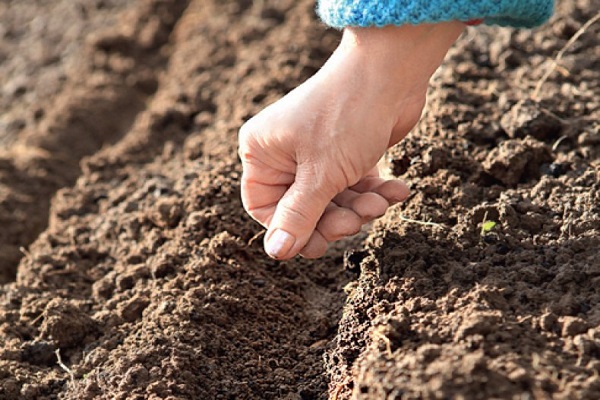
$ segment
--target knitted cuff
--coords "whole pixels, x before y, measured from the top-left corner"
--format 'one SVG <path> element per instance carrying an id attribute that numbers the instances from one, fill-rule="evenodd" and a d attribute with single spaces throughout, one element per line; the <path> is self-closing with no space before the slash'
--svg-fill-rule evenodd
<path id="1" fill-rule="evenodd" d="M 465 22 L 480 19 L 487 24 L 518 27 L 534 27 L 546 22 L 553 13 L 554 0 L 318 0 L 317 11 L 324 23 L 335 28 L 343 28 L 347 26 L 357 26 L 361 27 L 411 24 L 434 23 L 456 20 Z"/>

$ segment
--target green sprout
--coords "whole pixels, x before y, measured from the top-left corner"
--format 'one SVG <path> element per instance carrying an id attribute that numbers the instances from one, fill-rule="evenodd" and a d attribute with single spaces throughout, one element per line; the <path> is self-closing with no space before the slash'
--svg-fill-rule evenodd
<path id="1" fill-rule="evenodd" d="M 481 229 L 480 234 L 481 238 L 483 238 L 493 230 L 498 224 L 498 223 L 492 220 L 487 220 L 488 212 L 486 211 L 484 215 L 483 220 L 481 224 Z"/>
<path id="2" fill-rule="evenodd" d="M 482 224 L 482 234 L 490 232 L 490 231 L 498 224 L 494 221 L 489 220 L 491 221 L 486 221 L 486 222 Z"/>

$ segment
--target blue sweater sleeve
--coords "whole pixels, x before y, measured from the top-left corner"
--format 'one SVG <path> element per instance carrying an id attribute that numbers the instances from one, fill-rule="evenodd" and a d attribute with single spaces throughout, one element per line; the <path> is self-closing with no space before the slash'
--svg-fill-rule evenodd
<path id="1" fill-rule="evenodd" d="M 337 28 L 342 28 L 348 26 L 357 26 L 361 27 L 411 24 L 434 23 L 454 20 L 467 21 L 478 19 L 483 19 L 484 23 L 504 26 L 523 27 L 532 27 L 540 25 L 549 19 L 553 12 L 554 0 L 318 0 L 317 11 L 320 17 L 327 25 Z"/>

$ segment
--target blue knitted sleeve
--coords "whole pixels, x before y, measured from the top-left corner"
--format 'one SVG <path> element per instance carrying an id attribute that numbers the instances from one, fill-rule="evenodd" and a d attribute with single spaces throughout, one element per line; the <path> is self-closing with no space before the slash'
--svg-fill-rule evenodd
<path id="1" fill-rule="evenodd" d="M 455 20 L 464 21 L 483 19 L 485 24 L 494 24 L 503 26 L 524 27 L 532 27 L 540 25 L 549 19 L 553 12 L 554 0 L 318 0 L 317 11 L 320 17 L 327 25 L 337 28 L 342 28 L 348 26 L 359 26 L 359 27 L 431 23 Z"/>

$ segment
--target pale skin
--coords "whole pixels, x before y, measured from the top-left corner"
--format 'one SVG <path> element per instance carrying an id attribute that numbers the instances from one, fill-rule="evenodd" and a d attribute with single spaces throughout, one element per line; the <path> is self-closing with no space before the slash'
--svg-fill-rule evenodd
<path id="1" fill-rule="evenodd" d="M 388 208 L 406 198 L 410 192 L 404 182 L 395 179 L 387 180 L 379 177 L 377 163 L 387 149 L 402 140 L 418 122 L 424 107 L 429 80 L 454 42 L 465 28 L 465 24 L 456 21 L 434 24 L 378 28 L 346 28 L 339 46 L 319 72 L 280 100 L 264 109 L 240 128 L 239 153 L 243 164 L 242 199 L 245 210 L 267 229 L 264 243 L 267 254 L 275 259 L 286 260 L 299 254 L 307 258 L 318 258 L 325 254 L 329 243 L 357 233 L 363 225 L 385 214 Z"/>

